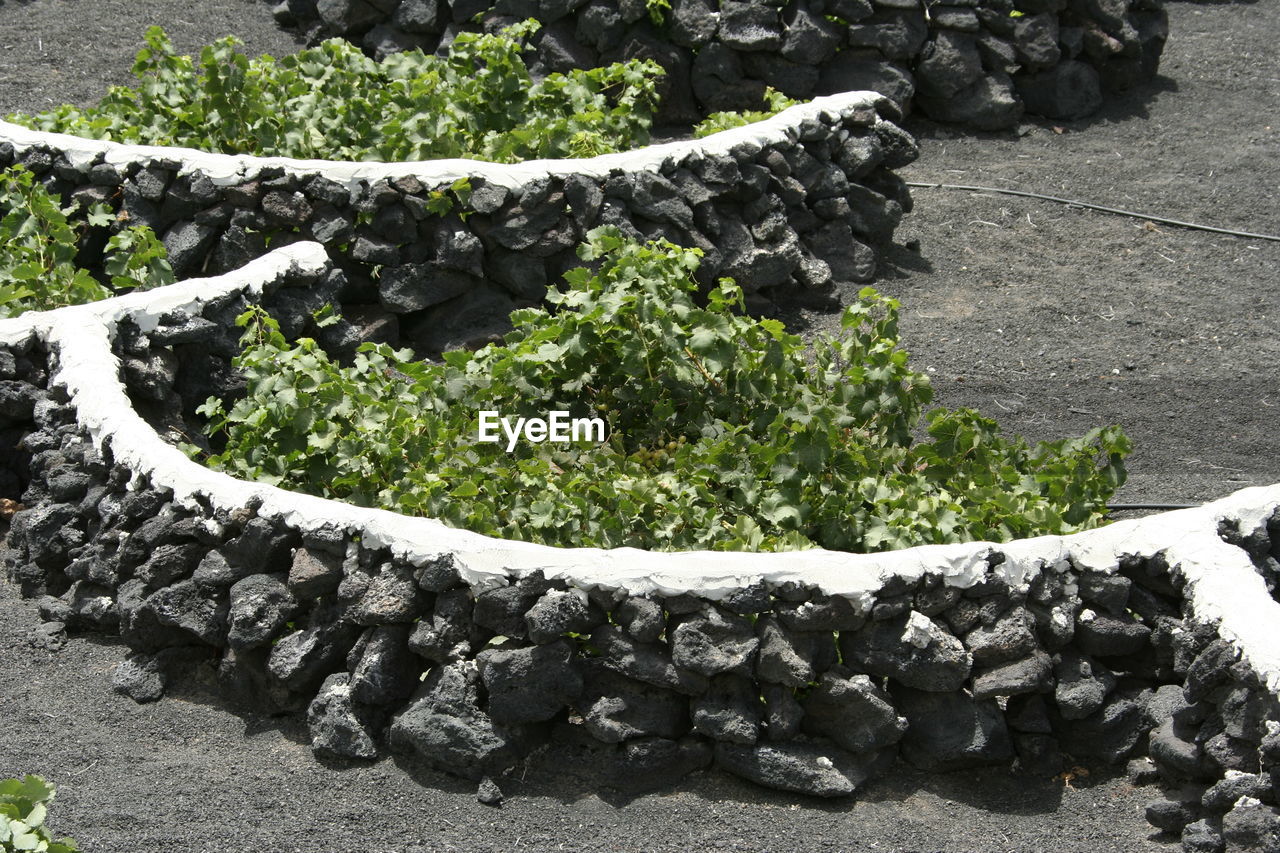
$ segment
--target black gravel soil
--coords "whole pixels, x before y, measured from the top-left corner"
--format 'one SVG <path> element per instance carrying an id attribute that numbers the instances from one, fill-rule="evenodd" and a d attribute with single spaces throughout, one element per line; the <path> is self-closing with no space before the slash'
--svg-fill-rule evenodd
<path id="1" fill-rule="evenodd" d="M 296 52 L 302 46 L 291 34 L 275 26 L 268 4 L 259 0 L 197 0 L 191 3 L 174 0 L 0 0 L 0 116 L 16 111 L 33 113 L 67 103 L 84 106 L 95 104 L 111 86 L 134 83 L 130 70 L 148 27 L 162 25 L 179 54 L 197 54 L 202 47 L 230 34 L 244 42 L 245 53 L 280 55 Z"/>
<path id="2" fill-rule="evenodd" d="M 759 850 L 1008 851 L 1175 851 L 1179 845 L 1152 833 L 1140 809 L 1158 794 L 1094 767 L 1067 779 L 1038 778 L 1004 769 L 929 775 L 899 769 L 849 802 L 827 803 L 764 791 L 717 772 L 700 773 L 671 789 L 631 799 L 609 793 L 609 782 L 570 746 L 536 757 L 522 777 L 502 781 L 508 799 L 499 810 L 478 804 L 471 785 L 389 760 L 361 766 L 323 765 L 311 756 L 300 721 L 235 716 L 198 680 L 153 705 L 140 706 L 110 691 L 110 675 L 126 649 L 100 637 L 75 637 L 58 653 L 36 648 L 26 641 L 39 616 L 0 581 L 0 776 L 39 772 L 60 786 L 51 823 L 93 853 L 112 851 Z M 931 369 L 941 404 L 975 406 L 1031 438 L 1051 438 L 1107 423 L 1121 423 L 1136 442 L 1126 501 L 1197 501 L 1280 480 L 1273 414 L 1280 403 L 1276 336 L 1280 245 L 1194 232 L 1016 198 L 920 189 L 879 287 L 903 301 L 903 333 L 919 367 Z M 1280 30 L 1280 6 L 1170 3 L 1172 34 L 1159 79 L 1081 123 L 1027 122 L 1020 134 L 974 135 L 913 120 L 923 158 L 902 173 L 908 180 L 1015 187 L 1256 232 L 1279 233 L 1280 73 L 1273 47 Z M 258 0 L 93 0 L 0 1 L 0 113 L 95 101 L 110 84 L 123 83 L 146 26 L 161 22 L 184 52 L 233 31 L 255 52 L 282 53 L 296 48 Z M 797 319 L 816 329 L 832 327 L 835 315 L 810 312 Z"/>
<path id="3" fill-rule="evenodd" d="M 856 801 L 827 802 L 766 791 L 718 772 L 694 774 L 672 789 L 631 799 L 608 793 L 610 781 L 570 746 L 536 757 L 526 773 L 500 783 L 508 798 L 499 809 L 478 804 L 473 784 L 390 760 L 359 766 L 322 765 L 312 756 L 301 721 L 237 717 L 223 707 L 204 684 L 193 683 L 155 703 L 141 706 L 111 691 L 111 672 L 128 649 L 116 643 L 76 638 L 58 653 L 30 649 L 26 636 L 39 619 L 33 602 L 18 600 L 12 587 L 0 584 L 0 721 L 0 777 L 31 772 L 43 775 L 61 789 L 51 813 L 55 832 L 71 834 L 87 853 L 139 853 L 147 851 L 422 853 L 426 851 L 701 851 L 1016 851 L 1020 853 L 1170 853 L 1176 847 L 1152 841 L 1140 810 L 1156 793 L 1099 772 L 1065 781 L 1010 773 L 1005 769 L 932 775 L 895 768 L 892 778 L 870 785 Z"/>
<path id="4" fill-rule="evenodd" d="M 1276 416 L 1280 414 L 1280 243 L 1190 230 L 1018 197 L 924 188 L 912 190 L 916 209 L 904 219 L 878 288 L 902 301 L 902 337 L 917 369 L 928 369 L 935 380 L 935 401 L 949 407 L 970 406 L 999 421 L 1005 429 L 1039 440 L 1080 434 L 1095 426 L 1120 423 L 1133 441 L 1128 480 L 1115 501 L 1131 503 L 1203 502 L 1243 488 L 1280 482 Z M 908 181 L 1018 189 L 1234 230 L 1280 236 L 1280 62 L 1274 48 L 1280 32 L 1280 5 L 1273 3 L 1209 5 L 1170 1 L 1171 36 L 1155 83 L 1109 101 L 1099 114 L 1075 124 L 1029 119 L 1017 134 L 975 134 L 913 118 L 906 124 L 920 142 L 921 158 L 899 173 Z M 833 328 L 834 314 L 806 315 L 815 328 Z"/>

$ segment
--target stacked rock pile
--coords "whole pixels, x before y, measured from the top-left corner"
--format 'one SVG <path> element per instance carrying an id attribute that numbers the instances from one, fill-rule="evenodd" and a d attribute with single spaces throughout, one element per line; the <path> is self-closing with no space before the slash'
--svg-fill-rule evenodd
<path id="1" fill-rule="evenodd" d="M 338 35 L 355 41 L 376 58 L 407 49 L 444 50 L 460 31 L 496 27 L 533 16 L 545 25 L 533 41 L 540 68 L 551 71 L 590 67 L 627 58 L 651 58 L 666 69 L 662 119 L 673 124 L 693 122 L 714 111 L 758 109 L 766 85 L 795 98 L 867 89 L 883 93 L 905 108 L 913 105 L 930 118 L 990 130 L 1014 127 L 1024 110 L 1051 118 L 1076 119 L 1098 110 L 1105 92 L 1127 89 L 1155 75 L 1167 35 L 1167 18 L 1158 0 L 777 0 L 499 0 L 281 0 L 274 6 L 278 21 L 308 27 L 315 36 Z"/>

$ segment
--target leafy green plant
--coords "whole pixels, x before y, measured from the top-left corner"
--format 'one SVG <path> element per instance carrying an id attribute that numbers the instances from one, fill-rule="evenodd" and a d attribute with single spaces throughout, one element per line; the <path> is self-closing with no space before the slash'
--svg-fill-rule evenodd
<path id="1" fill-rule="evenodd" d="M 209 433 L 225 437 L 225 448 L 208 463 L 235 475 L 365 505 L 430 516 L 483 533 L 560 545 L 779 550 L 814 546 L 862 552 L 929 543 L 1071 532 L 1098 523 L 1108 497 L 1123 480 L 1128 441 L 1116 427 L 1034 446 L 1001 435 L 995 423 L 969 410 L 924 412 L 932 393 L 927 377 L 910 369 L 897 337 L 897 303 L 867 288 L 844 313 L 840 336 L 820 338 L 809 348 L 778 321 L 743 316 L 741 289 L 723 279 L 700 306 L 693 277 L 701 253 L 665 242 L 640 244 L 606 228 L 594 230 L 578 254 L 589 265 L 566 272 L 564 289 L 549 293 L 550 307 L 512 312 L 513 329 L 501 345 L 446 353 L 442 364 L 414 361 L 410 352 L 365 344 L 348 367 L 334 362 L 309 338 L 289 343 L 266 313 L 252 309 L 239 320 L 247 328 L 236 364 L 247 380 L 247 395 L 229 407 L 213 397 L 202 407 Z M 491 444 L 478 441 L 479 411 L 495 410 L 512 419 L 560 411 L 605 418 L 611 431 L 604 442 Z"/>
<path id="2" fill-rule="evenodd" d="M 465 208 L 467 201 L 470 197 L 472 189 L 469 179 L 464 177 L 455 180 L 447 190 L 437 189 L 429 192 L 426 204 L 428 211 L 436 215 L 443 216 L 449 213 L 454 207 L 455 201 L 459 203 Z M 470 211 L 464 210 L 459 213 L 461 218 L 465 219 L 470 215 Z"/>
<path id="3" fill-rule="evenodd" d="M 0 779 L 0 851 L 7 853 L 14 851 L 34 851 L 38 853 L 76 853 L 79 848 L 71 838 L 53 839 L 45 823 L 48 807 L 56 793 L 55 788 L 39 776 L 29 775 L 22 779 Z"/>
<path id="4" fill-rule="evenodd" d="M 693 134 L 695 138 L 701 138 L 725 130 L 750 124 L 769 118 L 786 109 L 801 102 L 793 99 L 770 87 L 766 87 L 764 98 L 766 109 L 761 111 L 727 112 L 717 112 L 710 115 L 694 127 Z"/>
<path id="5" fill-rule="evenodd" d="M 106 286 L 77 264 L 78 244 L 88 228 L 106 228 L 115 220 L 104 204 L 93 205 L 85 218 L 75 222 L 70 218 L 79 208 L 75 205 L 63 208 L 27 168 L 13 167 L 0 172 L 0 264 L 0 317 L 16 316 L 26 311 L 90 302 L 116 295 L 119 291 L 150 288 L 170 283 L 175 280 L 163 245 L 149 228 L 135 225 L 119 231 L 108 239 L 103 260 L 104 273 L 110 277 L 111 287 Z"/>
<path id="6" fill-rule="evenodd" d="M 177 54 L 161 28 L 152 27 L 133 67 L 136 87 L 113 87 L 97 106 L 85 109 L 66 105 L 35 116 L 15 115 L 8 119 L 33 128 L 124 142 L 189 146 L 213 151 L 308 158 L 393 161 L 461 157 L 510 162 L 539 157 L 587 156 L 630 148 L 647 142 L 662 68 L 652 61 L 633 60 L 594 69 L 555 73 L 535 82 L 521 57 L 526 40 L 541 25 L 532 19 L 491 34 L 459 33 L 445 58 L 408 50 L 375 63 L 345 39 L 333 39 L 277 61 L 268 55 L 252 60 L 236 49 L 241 43 L 230 36 L 202 49 L 198 60 Z"/>
<path id="7" fill-rule="evenodd" d="M 646 6 L 649 17 L 654 26 L 661 27 L 665 21 L 665 14 L 673 9 L 669 0 L 646 0 Z"/>

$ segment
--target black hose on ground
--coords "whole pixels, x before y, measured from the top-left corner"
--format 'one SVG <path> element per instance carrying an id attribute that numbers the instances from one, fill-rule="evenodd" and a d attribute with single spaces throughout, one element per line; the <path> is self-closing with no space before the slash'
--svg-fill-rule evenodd
<path id="1" fill-rule="evenodd" d="M 1161 217 L 1064 198 L 1042 194 L 1010 189 L 979 186 L 907 181 L 906 186 L 917 188 L 933 188 L 977 192 L 988 192 L 1049 201 L 1092 210 L 1156 222 L 1163 224 L 1245 238 L 1280 242 L 1280 236 L 1255 233 L 1215 227 Z"/>

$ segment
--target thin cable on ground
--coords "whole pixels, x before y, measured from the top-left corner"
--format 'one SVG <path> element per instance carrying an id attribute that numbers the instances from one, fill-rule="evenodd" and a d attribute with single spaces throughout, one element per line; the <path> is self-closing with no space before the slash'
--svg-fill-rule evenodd
<path id="1" fill-rule="evenodd" d="M 918 188 L 933 188 L 977 192 L 987 192 L 1050 201 L 1077 207 L 1180 227 L 1246 238 L 1280 242 L 1280 236 L 1247 232 L 1204 225 L 1094 204 L 1082 201 L 1011 189 L 979 186 L 907 181 L 906 186 Z"/>
<path id="2" fill-rule="evenodd" d="M 1108 512 L 1139 510 L 1173 510 L 1195 508 L 1203 504 L 1168 503 L 1124 503 L 1122 504 L 1108 504 L 1107 507 Z"/>

